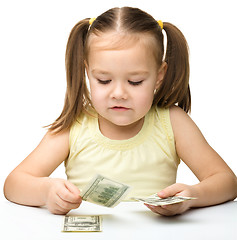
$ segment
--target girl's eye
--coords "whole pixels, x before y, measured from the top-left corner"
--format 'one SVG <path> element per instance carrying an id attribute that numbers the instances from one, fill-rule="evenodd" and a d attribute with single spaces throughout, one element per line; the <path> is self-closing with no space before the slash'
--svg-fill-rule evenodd
<path id="1" fill-rule="evenodd" d="M 111 80 L 103 80 L 97 79 L 98 83 L 106 85 L 104 84 L 107 84 L 111 82 Z"/>
<path id="2" fill-rule="evenodd" d="M 142 84 L 143 80 L 139 81 L 132 81 L 128 80 L 129 84 L 134 85 L 132 86 L 136 86 Z"/>

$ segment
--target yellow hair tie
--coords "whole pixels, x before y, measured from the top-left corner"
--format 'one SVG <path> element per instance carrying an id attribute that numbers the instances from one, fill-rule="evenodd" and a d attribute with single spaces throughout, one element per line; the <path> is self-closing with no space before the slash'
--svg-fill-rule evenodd
<path id="1" fill-rule="evenodd" d="M 89 20 L 89 23 L 91 26 L 96 18 L 92 18 Z"/>
<path id="2" fill-rule="evenodd" d="M 163 28 L 163 22 L 160 20 L 157 21 L 157 22 L 161 28 L 162 30 Z"/>

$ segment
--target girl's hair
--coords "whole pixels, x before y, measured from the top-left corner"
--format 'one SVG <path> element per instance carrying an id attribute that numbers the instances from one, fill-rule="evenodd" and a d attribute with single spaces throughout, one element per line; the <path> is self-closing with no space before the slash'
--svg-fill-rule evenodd
<path id="1" fill-rule="evenodd" d="M 70 128 L 73 123 L 83 111 L 85 111 L 91 104 L 89 92 L 86 85 L 85 68 L 85 61 L 87 58 L 89 46 L 88 41 L 89 37 L 93 34 L 98 36 L 109 31 L 119 31 L 128 34 L 141 34 L 150 34 L 155 40 L 154 54 L 159 66 L 164 58 L 168 66 L 166 74 L 159 88 L 154 95 L 153 105 L 167 108 L 176 104 L 186 112 L 189 112 L 191 108 L 191 98 L 189 84 L 189 60 L 187 43 L 183 35 L 177 27 L 167 22 L 162 23 L 167 36 L 167 42 L 166 53 L 164 57 L 164 49 L 162 29 L 154 18 L 147 13 L 137 8 L 125 7 L 122 8 L 113 8 L 105 12 L 96 18 L 92 25 L 89 24 L 89 18 L 84 19 L 75 25 L 70 34 L 67 45 L 65 58 L 66 64 L 67 87 L 64 106 L 61 115 L 57 118 L 55 122 L 51 124 L 49 130 L 59 132 Z"/>

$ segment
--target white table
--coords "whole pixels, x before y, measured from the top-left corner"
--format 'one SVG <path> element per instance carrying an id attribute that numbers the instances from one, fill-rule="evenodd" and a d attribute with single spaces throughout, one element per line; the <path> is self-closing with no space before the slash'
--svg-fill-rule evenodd
<path id="1" fill-rule="evenodd" d="M 103 215 L 102 232 L 88 233 L 67 233 L 61 232 L 63 221 L 63 216 L 50 214 L 46 208 L 40 208 L 23 206 L 11 203 L 4 199 L 1 199 L 0 204 L 1 221 L 0 226 L 0 239 L 9 240 L 18 240 L 22 239 L 27 240 L 43 240 L 80 239 L 85 240 L 90 239 L 97 240 L 101 239 L 106 240 L 123 240 L 140 239 L 185 240 L 207 239 L 208 240 L 237 240 L 237 202 L 228 202 L 224 204 L 210 207 L 189 210 L 185 214 L 173 217 L 163 217 L 153 213 L 141 203 L 135 202 L 123 202 L 114 208 L 106 208 L 85 202 L 77 209 L 70 212 L 70 215 Z"/>

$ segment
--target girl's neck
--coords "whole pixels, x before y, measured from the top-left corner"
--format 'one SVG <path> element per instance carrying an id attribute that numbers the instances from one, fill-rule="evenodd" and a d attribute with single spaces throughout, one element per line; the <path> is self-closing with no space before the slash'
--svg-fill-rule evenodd
<path id="1" fill-rule="evenodd" d="M 144 122 L 144 117 L 136 122 L 126 126 L 119 126 L 114 124 L 100 116 L 98 116 L 98 120 L 100 132 L 106 137 L 112 140 L 125 140 L 131 138 L 135 136 L 139 133 L 143 126 Z"/>

